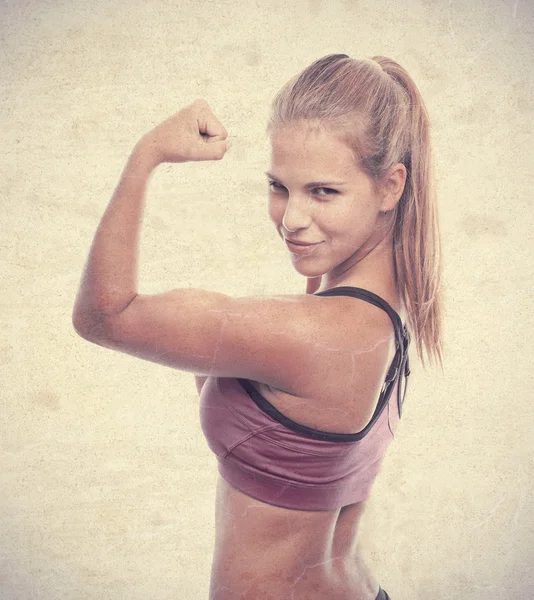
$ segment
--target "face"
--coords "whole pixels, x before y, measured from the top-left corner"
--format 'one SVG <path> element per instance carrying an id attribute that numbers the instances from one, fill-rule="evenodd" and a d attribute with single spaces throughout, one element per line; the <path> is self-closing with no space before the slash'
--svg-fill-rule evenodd
<path id="1" fill-rule="evenodd" d="M 358 167 L 348 147 L 332 134 L 318 129 L 312 130 L 303 122 L 279 125 L 271 133 L 271 166 L 267 174 L 269 186 L 269 214 L 281 238 L 285 239 L 295 269 L 304 276 L 313 277 L 329 273 L 333 276 L 343 273 L 353 265 L 384 237 L 384 215 L 380 212 L 388 209 L 383 198 L 374 192 L 371 179 Z M 303 244 L 314 244 L 310 246 L 292 245 L 288 240 Z"/>

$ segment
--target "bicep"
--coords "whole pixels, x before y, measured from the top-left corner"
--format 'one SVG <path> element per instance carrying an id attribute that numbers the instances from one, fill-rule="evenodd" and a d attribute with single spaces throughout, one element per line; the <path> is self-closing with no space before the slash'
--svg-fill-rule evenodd
<path id="1" fill-rule="evenodd" d="M 307 376 L 317 364 L 317 349 L 314 345 L 314 322 L 322 305 L 318 296 L 290 296 L 233 298 L 215 292 L 193 289 L 180 289 L 153 296 L 140 295 L 120 314 L 107 318 L 103 327 L 106 346 L 148 360 L 200 375 L 222 377 L 240 377 L 259 381 L 283 389 L 289 389 Z"/>

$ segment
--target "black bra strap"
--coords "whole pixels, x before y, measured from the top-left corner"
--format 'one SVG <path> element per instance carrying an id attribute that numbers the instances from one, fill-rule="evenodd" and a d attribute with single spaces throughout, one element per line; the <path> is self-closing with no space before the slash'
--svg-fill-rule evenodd
<path id="1" fill-rule="evenodd" d="M 386 376 L 382 392 L 381 397 L 386 393 L 389 398 L 388 389 L 399 378 L 397 399 L 399 415 L 400 418 L 402 411 L 402 407 L 406 394 L 408 377 L 410 373 L 409 365 L 408 348 L 411 338 L 406 325 L 403 325 L 399 315 L 384 299 L 368 290 L 351 286 L 341 286 L 328 289 L 321 292 L 317 292 L 313 295 L 336 296 L 341 295 L 346 296 L 350 296 L 364 300 L 384 310 L 389 315 L 394 327 L 396 342 L 396 352 L 389 370 Z M 401 388 L 403 375 L 405 387 L 401 399 Z"/>

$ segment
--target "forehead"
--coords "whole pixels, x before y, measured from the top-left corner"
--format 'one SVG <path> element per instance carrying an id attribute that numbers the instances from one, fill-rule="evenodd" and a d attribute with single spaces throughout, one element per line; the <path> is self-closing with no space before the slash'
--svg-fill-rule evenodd
<path id="1" fill-rule="evenodd" d="M 271 153 L 271 165 L 275 175 L 295 169 L 317 170 L 346 176 L 358 172 L 356 161 L 350 148 L 333 132 L 310 121 L 279 124 L 270 133 Z"/>

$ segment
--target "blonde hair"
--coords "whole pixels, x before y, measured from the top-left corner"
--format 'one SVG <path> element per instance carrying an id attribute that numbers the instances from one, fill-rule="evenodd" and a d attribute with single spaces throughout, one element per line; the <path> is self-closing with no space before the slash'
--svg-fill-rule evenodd
<path id="1" fill-rule="evenodd" d="M 407 176 L 403 193 L 392 213 L 393 262 L 396 284 L 408 314 L 407 325 L 415 340 L 418 355 L 424 367 L 423 348 L 431 363 L 439 363 L 442 368 L 442 271 L 441 246 L 428 113 L 420 93 L 409 74 L 395 60 L 377 55 L 369 59 L 352 59 L 343 54 L 331 54 L 316 61 L 290 80 L 274 98 L 267 127 L 268 134 L 279 124 L 302 120 L 309 121 L 335 133 L 351 150 L 357 162 L 374 183 L 375 190 L 379 191 L 390 169 L 399 162 L 405 165 Z"/>

